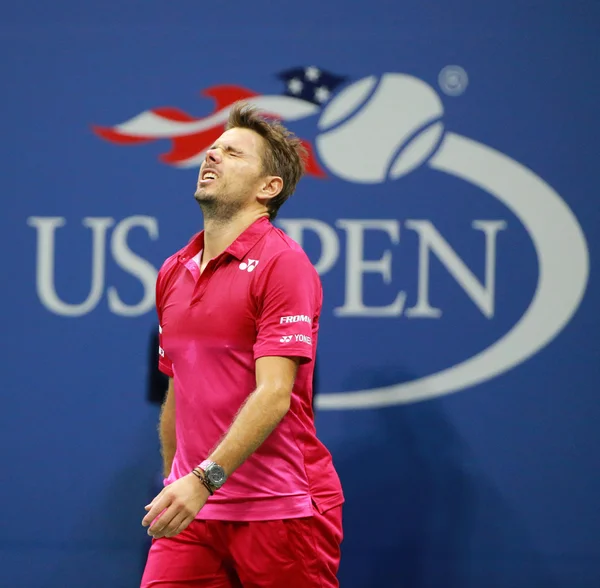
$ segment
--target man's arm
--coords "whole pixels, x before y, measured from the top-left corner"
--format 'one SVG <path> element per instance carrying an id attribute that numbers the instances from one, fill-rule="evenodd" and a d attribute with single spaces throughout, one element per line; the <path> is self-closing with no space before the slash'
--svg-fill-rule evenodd
<path id="1" fill-rule="evenodd" d="M 241 408 L 227 433 L 208 458 L 223 467 L 227 476 L 231 475 L 268 437 L 289 410 L 291 401 L 291 395 L 296 375 L 299 360 L 295 358 L 269 356 L 256 359 L 256 388 Z"/>
<path id="2" fill-rule="evenodd" d="M 248 398 L 235 418 L 228 432 L 209 457 L 224 468 L 227 476 L 236 470 L 265 440 L 289 410 L 292 391 L 299 359 L 271 356 L 256 359 L 256 389 Z M 155 538 L 175 536 L 187 527 L 208 500 L 209 493 L 192 472 L 163 489 L 146 508 L 147 513 L 142 522 L 143 526 L 151 526 L 147 532 Z M 166 414 L 172 414 L 174 423 L 174 402 L 173 411 L 165 410 Z M 172 384 L 168 392 L 172 394 Z M 173 449 L 175 444 L 173 436 Z M 171 429 L 174 433 L 174 425 Z"/>
<path id="3" fill-rule="evenodd" d="M 169 378 L 168 390 L 164 401 L 161 410 L 159 422 L 159 433 L 164 473 L 165 477 L 169 476 L 176 450 L 175 410 L 175 399 L 173 378 Z"/>

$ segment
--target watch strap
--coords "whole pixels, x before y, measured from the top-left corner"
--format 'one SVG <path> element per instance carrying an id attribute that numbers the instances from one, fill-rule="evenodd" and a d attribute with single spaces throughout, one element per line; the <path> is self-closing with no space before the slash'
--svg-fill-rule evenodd
<path id="1" fill-rule="evenodd" d="M 198 467 L 204 471 L 210 466 L 214 464 L 215 463 L 209 460 L 204 460 Z"/>

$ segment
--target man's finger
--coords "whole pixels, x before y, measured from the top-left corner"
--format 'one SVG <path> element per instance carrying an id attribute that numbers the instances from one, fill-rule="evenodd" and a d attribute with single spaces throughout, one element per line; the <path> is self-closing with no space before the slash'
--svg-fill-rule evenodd
<path id="1" fill-rule="evenodd" d="M 175 536 L 184 531 L 190 524 L 195 518 L 194 516 L 189 516 L 184 519 L 184 520 L 180 525 L 172 536 Z"/>
<path id="2" fill-rule="evenodd" d="M 143 508 L 147 511 L 150 510 L 155 503 L 163 497 L 165 492 L 167 488 L 163 488 L 160 493 L 156 495 L 152 501 L 147 505 Z"/>
<path id="3" fill-rule="evenodd" d="M 170 500 L 167 495 L 162 495 L 164 496 L 158 497 L 154 500 L 150 509 L 143 519 L 141 525 L 146 526 L 150 525 L 155 518 L 164 510 L 170 505 Z"/>
<path id="4" fill-rule="evenodd" d="M 178 532 L 179 528 L 186 519 L 189 518 L 189 513 L 184 510 L 177 513 L 173 518 L 166 528 L 163 529 L 162 535 L 166 537 L 171 537 L 175 536 Z"/>
<path id="5" fill-rule="evenodd" d="M 172 503 L 164 512 L 162 512 L 150 527 L 148 533 L 154 537 L 157 538 L 164 536 L 164 531 L 175 517 L 178 516 L 181 511 L 181 506 Z"/>

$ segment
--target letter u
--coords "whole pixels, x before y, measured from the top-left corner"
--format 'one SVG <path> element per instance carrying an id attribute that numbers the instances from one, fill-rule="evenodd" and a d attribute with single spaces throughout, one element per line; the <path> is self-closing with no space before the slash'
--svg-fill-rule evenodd
<path id="1" fill-rule="evenodd" d="M 92 257 L 92 281 L 89 293 L 86 299 L 78 304 L 70 304 L 65 302 L 58 297 L 55 286 L 55 232 L 58 227 L 65 226 L 65 217 L 29 217 L 27 221 L 28 225 L 37 228 L 37 248 L 36 287 L 38 296 L 45 307 L 52 312 L 59 315 L 75 317 L 85 315 L 95 308 L 102 296 L 104 286 L 105 268 L 106 235 L 108 228 L 114 224 L 114 219 L 109 217 L 85 217 L 82 224 L 87 227 L 92 229 L 93 240 Z"/>

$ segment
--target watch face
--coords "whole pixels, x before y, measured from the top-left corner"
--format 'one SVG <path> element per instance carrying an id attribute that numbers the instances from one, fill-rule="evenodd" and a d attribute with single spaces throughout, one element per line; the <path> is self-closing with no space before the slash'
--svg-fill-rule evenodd
<path id="1" fill-rule="evenodd" d="M 215 464 L 206 469 L 206 474 L 210 483 L 216 486 L 219 486 L 223 484 L 226 478 L 225 473 L 222 467 Z"/>

